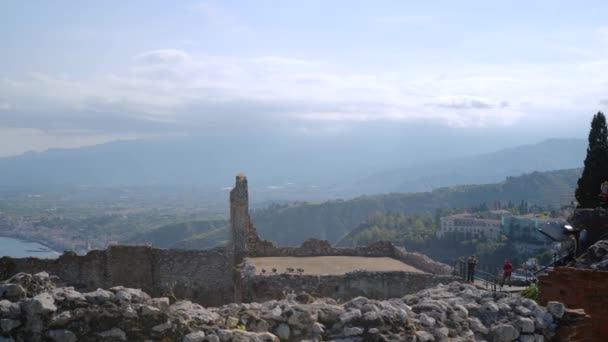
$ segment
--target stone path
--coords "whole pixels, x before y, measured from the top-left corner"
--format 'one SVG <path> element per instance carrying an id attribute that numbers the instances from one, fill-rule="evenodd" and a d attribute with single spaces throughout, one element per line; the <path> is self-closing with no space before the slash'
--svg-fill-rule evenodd
<path id="1" fill-rule="evenodd" d="M 502 288 L 498 285 L 497 290 L 501 292 L 514 293 L 518 293 L 523 291 L 528 287 L 522 286 L 503 286 Z M 487 282 L 479 280 L 475 280 L 474 285 L 479 288 L 481 289 L 488 290 L 492 290 L 492 285 L 487 283 Z"/>

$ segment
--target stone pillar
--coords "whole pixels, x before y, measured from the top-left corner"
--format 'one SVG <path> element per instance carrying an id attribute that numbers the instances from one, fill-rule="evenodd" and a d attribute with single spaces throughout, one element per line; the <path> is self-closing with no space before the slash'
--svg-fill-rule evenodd
<path id="1" fill-rule="evenodd" d="M 251 222 L 249 214 L 248 201 L 248 192 L 247 177 L 242 174 L 236 175 L 236 182 L 235 186 L 230 193 L 230 211 L 231 233 L 231 245 L 235 260 L 235 265 L 237 265 L 247 256 L 248 250 L 247 241 Z"/>

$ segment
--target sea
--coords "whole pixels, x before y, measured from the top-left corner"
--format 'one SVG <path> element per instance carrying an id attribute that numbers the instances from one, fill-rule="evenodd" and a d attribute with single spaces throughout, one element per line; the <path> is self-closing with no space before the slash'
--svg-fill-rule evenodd
<path id="1" fill-rule="evenodd" d="M 15 257 L 27 257 L 50 258 L 57 258 L 60 254 L 39 243 L 20 240 L 12 238 L 0 237 L 0 257 L 4 256 Z"/>

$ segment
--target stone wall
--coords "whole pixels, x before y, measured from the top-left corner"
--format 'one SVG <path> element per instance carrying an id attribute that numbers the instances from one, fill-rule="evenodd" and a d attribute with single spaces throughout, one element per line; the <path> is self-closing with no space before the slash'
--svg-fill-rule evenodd
<path id="1" fill-rule="evenodd" d="M 103 251 L 92 251 L 83 257 L 72 253 L 65 253 L 57 259 L 17 258 L 0 257 L 0 279 L 6 279 L 19 272 L 34 273 L 45 271 L 57 277 L 66 284 L 87 291 L 121 285 L 129 287 L 139 288 L 156 296 L 172 294 L 179 298 L 187 298 L 204 305 L 219 305 L 233 301 L 234 297 L 233 290 L 232 257 L 224 247 L 208 250 L 166 250 L 143 246 L 114 245 Z"/>
<path id="2" fill-rule="evenodd" d="M 236 176 L 235 186 L 230 193 L 230 213 L 231 235 L 231 243 L 230 248 L 232 248 L 234 257 L 237 264 L 241 262 L 243 258 L 248 255 L 248 237 L 252 234 L 248 231 L 252 225 L 249 213 L 248 200 L 248 185 L 246 176 L 240 174 Z"/>
<path id="3" fill-rule="evenodd" d="M 542 305 L 550 301 L 558 301 L 564 303 L 567 307 L 575 309 L 583 309 L 587 314 L 591 316 L 591 330 L 593 333 L 594 341 L 601 341 L 603 337 L 608 336 L 608 297 L 605 290 L 608 289 L 608 272 L 572 268 L 570 267 L 559 267 L 547 274 L 539 277 L 540 297 L 539 301 Z"/>
<path id="4" fill-rule="evenodd" d="M 446 284 L 460 279 L 452 276 L 441 276 L 421 273 L 399 272 L 372 272 L 358 271 L 340 275 L 293 275 L 287 274 L 247 276 L 244 282 L 245 286 L 242 295 L 245 302 L 260 302 L 275 299 L 279 299 L 290 293 L 299 294 L 305 292 L 316 297 L 329 297 L 337 300 L 344 301 L 360 296 L 376 299 L 398 298 L 441 283 Z"/>

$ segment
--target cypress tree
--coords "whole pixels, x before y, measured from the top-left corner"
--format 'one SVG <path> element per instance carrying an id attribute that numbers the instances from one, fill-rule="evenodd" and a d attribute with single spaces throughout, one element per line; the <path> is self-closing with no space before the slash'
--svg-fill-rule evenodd
<path id="1" fill-rule="evenodd" d="M 579 208 L 595 208 L 599 203 L 600 184 L 608 179 L 608 129 L 606 123 L 606 118 L 602 112 L 598 112 L 593 118 L 588 140 L 589 144 L 586 157 L 584 163 L 583 175 L 579 178 L 575 195 Z"/>

